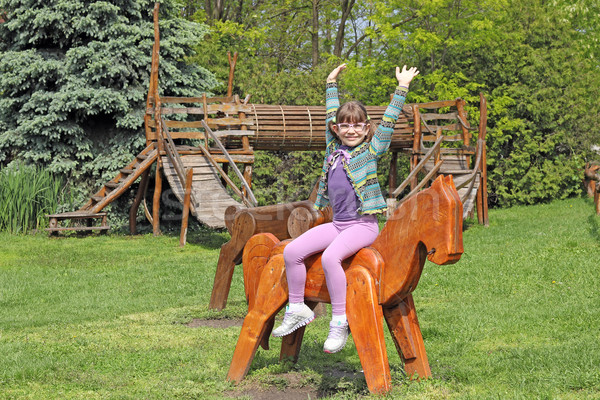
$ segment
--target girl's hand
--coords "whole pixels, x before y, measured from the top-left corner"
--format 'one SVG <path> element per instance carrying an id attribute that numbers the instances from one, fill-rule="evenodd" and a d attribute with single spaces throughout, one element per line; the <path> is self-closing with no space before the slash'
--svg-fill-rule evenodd
<path id="1" fill-rule="evenodd" d="M 396 77 L 400 86 L 403 86 L 408 87 L 410 83 L 415 76 L 419 74 L 419 72 L 416 67 L 411 67 L 411 68 L 407 70 L 405 65 L 404 65 L 401 72 L 399 67 L 396 67 Z"/>
<path id="2" fill-rule="evenodd" d="M 335 68 L 329 75 L 327 78 L 327 83 L 332 82 L 336 82 L 337 77 L 341 71 L 342 71 L 347 68 L 347 64 L 344 63 Z"/>

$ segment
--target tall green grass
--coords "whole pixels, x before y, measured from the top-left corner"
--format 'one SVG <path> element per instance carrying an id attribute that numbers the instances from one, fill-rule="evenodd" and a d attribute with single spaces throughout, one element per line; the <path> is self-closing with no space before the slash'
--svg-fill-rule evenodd
<path id="1" fill-rule="evenodd" d="M 64 183 L 63 179 L 40 167 L 21 164 L 15 164 L 0 170 L 0 231 L 5 231 L 14 234 L 27 233 L 33 230 L 45 228 L 48 222 L 45 215 L 56 211 L 63 194 Z"/>

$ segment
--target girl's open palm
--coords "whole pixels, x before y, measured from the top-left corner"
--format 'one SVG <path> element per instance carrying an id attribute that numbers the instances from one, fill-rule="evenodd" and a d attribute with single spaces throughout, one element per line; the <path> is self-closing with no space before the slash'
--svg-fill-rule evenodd
<path id="1" fill-rule="evenodd" d="M 401 72 L 399 67 L 396 67 L 396 76 L 400 85 L 403 86 L 409 86 L 410 83 L 415 76 L 419 74 L 419 72 L 416 67 L 412 67 L 409 69 L 407 69 L 406 65 L 404 65 Z"/>
<path id="2" fill-rule="evenodd" d="M 344 70 L 347 66 L 345 63 L 340 65 L 333 70 L 332 71 L 327 78 L 327 82 L 335 82 L 340 72 Z"/>

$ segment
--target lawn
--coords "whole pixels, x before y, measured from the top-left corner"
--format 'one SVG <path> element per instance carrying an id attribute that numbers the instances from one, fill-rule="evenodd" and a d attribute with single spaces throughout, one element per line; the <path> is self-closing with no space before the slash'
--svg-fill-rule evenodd
<path id="1" fill-rule="evenodd" d="M 222 313 L 207 310 L 220 245 L 228 240 L 228 234 L 203 230 L 189 233 L 189 244 L 180 249 L 177 236 L 102 236 L 50 238 L 44 235 L 14 236 L 0 233 L 0 399 L 123 399 L 330 398 L 335 399 L 370 398 L 352 340 L 340 354 L 328 355 L 321 351 L 327 332 L 328 318 L 319 318 L 307 328 L 298 364 L 278 363 L 280 339 L 271 339 L 272 350 L 259 350 L 247 378 L 236 387 L 225 380 L 246 307 L 240 267 L 236 269 L 227 307 Z M 490 211 L 489 228 L 470 223 L 464 234 L 464 255 L 459 263 L 443 267 L 428 263 L 414 295 L 433 378 L 422 382 L 407 380 L 389 335 L 387 339 L 394 387 L 388 398 L 424 399 L 600 399 L 600 262 L 600 217 L 595 217 L 593 203 L 587 199 L 570 199 L 549 204 Z"/>

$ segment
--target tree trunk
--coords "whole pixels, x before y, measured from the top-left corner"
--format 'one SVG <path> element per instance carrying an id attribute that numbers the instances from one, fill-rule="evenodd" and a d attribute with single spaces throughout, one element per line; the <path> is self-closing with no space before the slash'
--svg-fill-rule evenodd
<path id="1" fill-rule="evenodd" d="M 336 37 L 334 49 L 334 55 L 340 58 L 343 49 L 344 41 L 345 25 L 349 17 L 353 7 L 355 3 L 355 0 L 342 0 L 341 4 L 342 10 L 342 14 Z"/>
<path id="2" fill-rule="evenodd" d="M 311 35 L 312 39 L 312 64 L 313 68 L 317 66 L 319 59 L 319 3 L 318 5 L 319 0 L 312 0 L 312 7 L 313 5 L 312 14 L 312 31 Z"/>
<path id="3" fill-rule="evenodd" d="M 223 20 L 224 14 L 223 16 L 224 8 L 224 0 L 205 0 L 205 11 L 208 17 L 209 21 Z"/>

